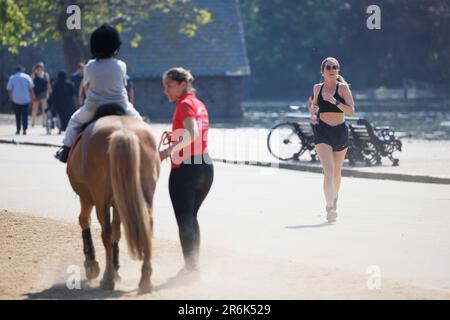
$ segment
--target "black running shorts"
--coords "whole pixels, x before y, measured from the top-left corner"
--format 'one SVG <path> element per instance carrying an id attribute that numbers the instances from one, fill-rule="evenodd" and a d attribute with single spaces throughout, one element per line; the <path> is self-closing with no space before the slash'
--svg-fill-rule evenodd
<path id="1" fill-rule="evenodd" d="M 348 127 L 345 122 L 336 126 L 331 126 L 324 122 L 319 120 L 318 124 L 313 126 L 314 136 L 314 142 L 316 145 L 322 143 L 327 144 L 331 146 L 334 152 L 341 151 L 348 147 L 349 141 Z"/>

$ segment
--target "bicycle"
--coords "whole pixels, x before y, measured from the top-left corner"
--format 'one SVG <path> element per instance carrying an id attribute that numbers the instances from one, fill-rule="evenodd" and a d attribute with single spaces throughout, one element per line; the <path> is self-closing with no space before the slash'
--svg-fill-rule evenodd
<path id="1" fill-rule="evenodd" d="M 311 123 L 302 123 L 294 121 L 286 121 L 275 125 L 271 128 L 267 138 L 267 146 L 270 154 L 280 160 L 285 161 L 293 160 L 298 162 L 301 155 L 308 151 L 313 162 L 317 161 L 317 154 L 314 147 L 314 138 L 313 127 Z M 290 109 L 294 110 L 298 110 L 303 107 L 295 106 L 290 106 Z M 309 116 L 305 115 L 300 118 L 308 118 Z"/>

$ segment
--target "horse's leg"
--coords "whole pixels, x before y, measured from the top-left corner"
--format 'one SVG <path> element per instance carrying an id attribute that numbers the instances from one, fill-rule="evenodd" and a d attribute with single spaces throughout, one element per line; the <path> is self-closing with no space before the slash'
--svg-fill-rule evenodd
<path id="1" fill-rule="evenodd" d="M 83 246 L 83 250 L 85 257 L 84 268 L 85 266 L 86 277 L 90 280 L 95 278 L 100 274 L 100 269 L 98 263 L 95 259 L 95 251 L 92 239 L 90 227 L 91 221 L 90 217 L 93 205 L 88 201 L 82 197 L 80 197 L 81 211 L 79 217 L 79 223 L 81 227 L 82 231 Z"/>
<path id="2" fill-rule="evenodd" d="M 102 238 L 105 249 L 106 259 L 106 265 L 103 277 L 100 284 L 101 288 L 105 290 L 113 290 L 115 285 L 114 280 L 114 268 L 112 260 L 113 253 L 112 246 L 112 229 L 110 212 L 110 208 L 105 205 L 96 205 L 97 212 L 97 216 L 102 228 Z"/>
<path id="3" fill-rule="evenodd" d="M 113 207 L 112 236 L 113 240 L 113 244 L 112 248 L 113 252 L 113 257 L 112 255 L 114 270 L 114 276 L 116 281 L 120 281 L 122 279 L 119 275 L 118 271 L 120 267 L 119 260 L 119 243 L 121 235 L 120 225 L 121 223 L 120 218 L 118 212 L 115 207 Z"/>
<path id="4" fill-rule="evenodd" d="M 147 293 L 151 293 L 152 291 L 151 278 L 152 271 L 151 260 L 151 255 L 145 254 L 142 266 L 141 273 L 141 279 L 139 285 L 139 293 L 142 294 Z M 152 238 L 153 236 L 153 229 L 152 206 L 148 206 L 148 207 L 147 211 L 149 215 L 149 219 L 152 233 Z M 150 243 L 150 247 L 151 249 L 151 245 Z"/>

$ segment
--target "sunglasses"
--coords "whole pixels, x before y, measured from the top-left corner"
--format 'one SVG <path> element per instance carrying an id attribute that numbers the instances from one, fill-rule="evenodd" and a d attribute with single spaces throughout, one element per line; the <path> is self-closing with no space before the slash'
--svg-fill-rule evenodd
<path id="1" fill-rule="evenodd" d="M 327 66 L 326 64 L 325 69 L 329 71 L 332 69 L 335 70 L 339 70 L 339 66 L 337 65 L 332 65 L 334 66 L 328 65 Z"/>

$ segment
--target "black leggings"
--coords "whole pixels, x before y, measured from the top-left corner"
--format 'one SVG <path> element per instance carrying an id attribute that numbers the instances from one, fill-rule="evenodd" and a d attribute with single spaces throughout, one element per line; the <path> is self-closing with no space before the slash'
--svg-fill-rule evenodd
<path id="1" fill-rule="evenodd" d="M 214 169 L 209 157 L 204 155 L 205 159 L 207 159 L 207 163 L 195 164 L 192 159 L 190 164 L 183 164 L 178 168 L 172 168 L 169 179 L 169 191 L 179 230 L 179 235 L 184 258 L 186 267 L 190 269 L 196 268 L 198 264 L 200 241 L 200 231 L 197 216 L 198 211 L 202 203 L 206 197 L 212 184 L 214 175 Z"/>

